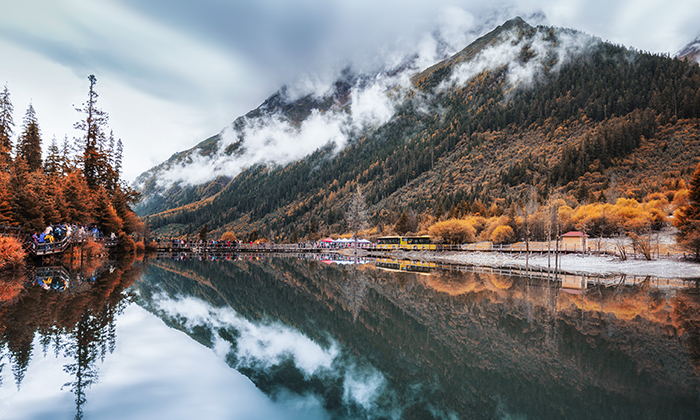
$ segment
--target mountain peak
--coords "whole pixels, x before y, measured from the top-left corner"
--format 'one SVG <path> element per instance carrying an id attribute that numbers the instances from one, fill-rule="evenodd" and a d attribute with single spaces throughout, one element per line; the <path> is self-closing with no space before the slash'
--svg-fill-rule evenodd
<path id="1" fill-rule="evenodd" d="M 700 36 L 693 41 L 688 44 L 681 49 L 676 55 L 677 58 L 688 61 L 695 61 L 700 62 Z"/>

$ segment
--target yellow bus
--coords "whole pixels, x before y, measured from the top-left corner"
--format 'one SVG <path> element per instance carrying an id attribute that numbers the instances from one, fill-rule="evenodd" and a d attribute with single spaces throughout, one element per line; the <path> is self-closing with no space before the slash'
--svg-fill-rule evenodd
<path id="1" fill-rule="evenodd" d="M 422 236 L 386 236 L 377 238 L 377 249 L 385 249 L 389 250 L 393 249 L 412 250 L 436 250 L 437 246 L 431 243 L 430 237 L 427 234 Z"/>

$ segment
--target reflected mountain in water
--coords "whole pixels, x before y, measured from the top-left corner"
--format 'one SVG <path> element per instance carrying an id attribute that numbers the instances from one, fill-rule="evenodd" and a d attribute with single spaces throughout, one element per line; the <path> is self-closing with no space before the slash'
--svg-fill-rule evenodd
<path id="1" fill-rule="evenodd" d="M 211 349 L 232 367 L 242 372 L 273 399 L 293 398 L 317 400 L 334 418 L 564 418 L 698 418 L 700 320 L 697 288 L 677 290 L 655 288 L 648 284 L 590 287 L 581 294 L 568 294 L 556 281 L 482 273 L 443 272 L 415 273 L 380 270 L 368 265 L 338 265 L 309 260 L 271 258 L 216 262 L 162 259 L 151 264 L 135 286 L 141 305 Z"/>
<path id="2" fill-rule="evenodd" d="M 64 385 L 75 394 L 76 419 L 83 418 L 83 406 L 86 402 L 85 392 L 98 378 L 98 361 L 103 361 L 106 355 L 114 351 L 116 345 L 115 324 L 116 317 L 130 301 L 127 289 L 140 274 L 140 270 L 132 267 L 133 259 L 83 271 L 74 271 L 61 267 L 35 267 L 28 272 L 0 279 L 3 289 L 12 290 L 12 294 L 4 295 L 0 307 L 0 370 L 8 364 L 12 370 L 16 387 L 20 388 L 29 364 L 37 356 L 33 345 L 37 336 L 44 356 L 50 353 L 68 358 L 69 362 L 63 368 L 72 378 Z"/>

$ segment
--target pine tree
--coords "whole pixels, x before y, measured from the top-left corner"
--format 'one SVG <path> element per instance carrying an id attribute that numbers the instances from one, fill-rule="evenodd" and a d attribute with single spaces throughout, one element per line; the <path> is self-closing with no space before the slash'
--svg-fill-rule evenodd
<path id="1" fill-rule="evenodd" d="M 93 217 L 95 222 L 102 231 L 106 233 L 117 233 L 122 230 L 123 222 L 112 205 L 106 191 L 102 188 L 98 188 L 94 194 L 94 200 Z"/>
<path id="2" fill-rule="evenodd" d="M 40 205 L 45 224 L 61 223 L 64 219 L 63 217 L 66 212 L 62 202 L 60 199 L 61 189 L 61 184 L 57 176 L 39 172 L 34 174 L 41 186 L 42 193 L 40 203 Z"/>
<path id="3" fill-rule="evenodd" d="M 51 144 L 48 149 L 48 153 L 46 159 L 44 163 L 44 170 L 46 174 L 50 175 L 54 175 L 58 174 L 62 172 L 61 163 L 61 157 L 60 153 L 55 136 L 52 139 Z"/>
<path id="4" fill-rule="evenodd" d="M 103 153 L 104 135 L 103 129 L 106 125 L 108 120 L 108 114 L 97 107 L 97 101 L 98 95 L 94 88 L 97 81 L 95 75 L 90 75 L 88 79 L 90 83 L 87 102 L 83 104 L 83 108 L 76 108 L 77 111 L 83 114 L 84 119 L 75 123 L 74 128 L 84 132 L 83 138 L 78 139 L 78 147 L 82 149 L 81 164 L 82 162 L 83 175 L 89 187 L 93 189 L 99 184 L 100 176 L 104 171 L 106 163 L 106 159 Z"/>
<path id="5" fill-rule="evenodd" d="M 114 161 L 113 166 L 116 173 L 119 178 L 121 176 L 122 168 L 123 145 L 121 138 L 117 140 L 116 149 L 114 156 Z"/>
<path id="6" fill-rule="evenodd" d="M 72 169 L 71 149 L 67 134 L 64 138 L 61 148 L 61 169 L 62 175 L 66 175 L 69 171 L 73 170 Z"/>
<path id="7" fill-rule="evenodd" d="M 92 222 L 91 214 L 92 208 L 92 202 L 89 189 L 84 178 L 76 171 L 72 171 L 65 176 L 62 191 L 62 202 L 65 203 L 66 215 L 66 222 L 84 224 Z"/>
<path id="8" fill-rule="evenodd" d="M 13 119 L 13 106 L 10 100 L 10 93 L 6 84 L 3 91 L 0 94 L 0 170 L 7 171 L 11 158 L 12 144 L 11 137 L 13 133 L 14 122 Z"/>
<path id="9" fill-rule="evenodd" d="M 30 171 L 34 171 L 42 167 L 42 155 L 40 131 L 35 111 L 31 102 L 25 114 L 23 122 L 22 131 L 18 140 L 17 147 L 17 157 L 25 160 Z"/>
<path id="10" fill-rule="evenodd" d="M 404 210 L 397 221 L 394 226 L 394 229 L 397 234 L 402 235 L 406 234 L 409 230 L 409 218 L 407 212 Z"/>

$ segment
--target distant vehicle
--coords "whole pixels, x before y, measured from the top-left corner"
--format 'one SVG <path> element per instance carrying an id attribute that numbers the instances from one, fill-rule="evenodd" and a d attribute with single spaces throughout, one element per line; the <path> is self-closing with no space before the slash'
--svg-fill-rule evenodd
<path id="1" fill-rule="evenodd" d="M 377 249 L 391 249 L 414 250 L 436 250 L 437 246 L 431 242 L 430 236 L 426 235 L 421 236 L 391 236 L 379 237 L 377 240 Z"/>

